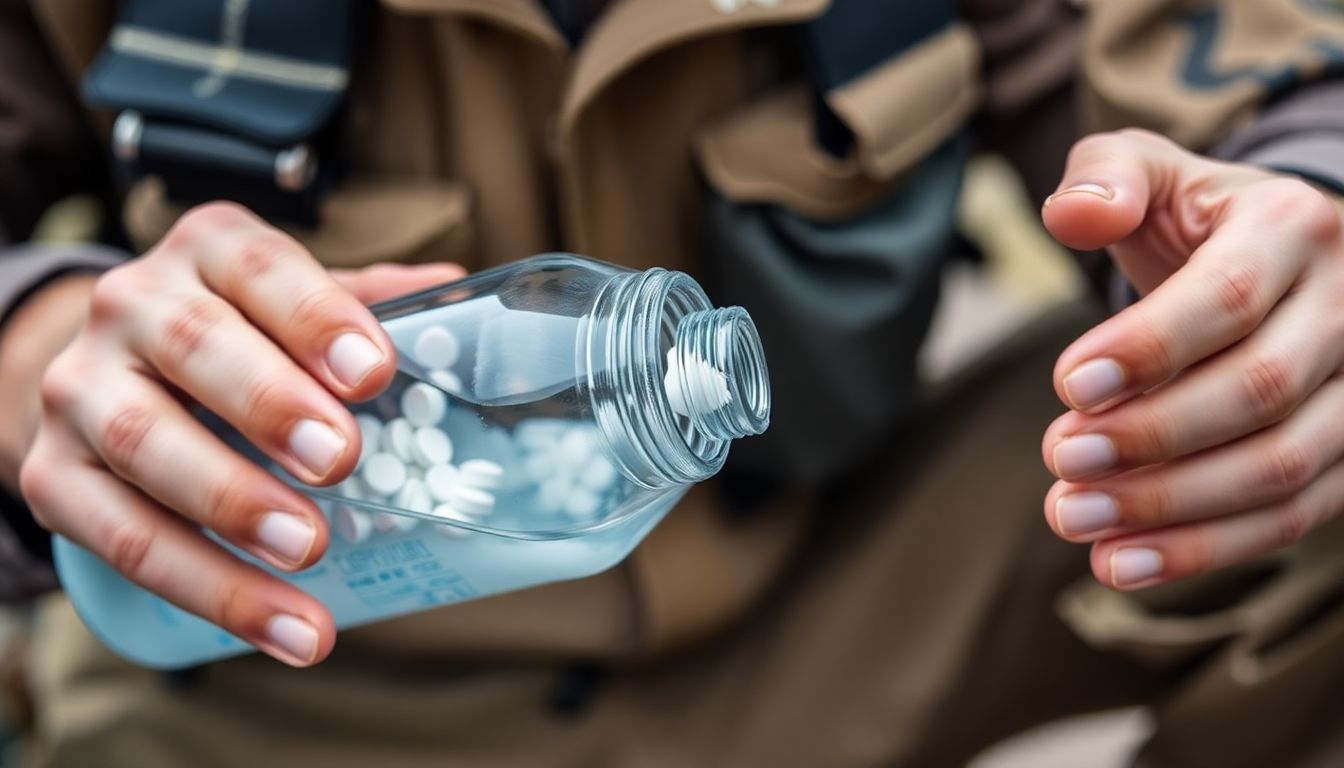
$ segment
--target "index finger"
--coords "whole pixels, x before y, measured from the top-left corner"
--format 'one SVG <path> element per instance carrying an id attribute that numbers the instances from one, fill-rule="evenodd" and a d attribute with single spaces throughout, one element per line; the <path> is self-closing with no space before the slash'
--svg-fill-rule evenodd
<path id="1" fill-rule="evenodd" d="M 395 350 L 384 330 L 362 302 L 328 273 L 299 243 L 237 206 L 211 203 L 186 214 L 164 245 L 182 247 L 193 255 L 205 285 L 238 309 L 314 377 L 340 398 L 354 402 L 371 398 L 387 386 L 395 372 Z"/>

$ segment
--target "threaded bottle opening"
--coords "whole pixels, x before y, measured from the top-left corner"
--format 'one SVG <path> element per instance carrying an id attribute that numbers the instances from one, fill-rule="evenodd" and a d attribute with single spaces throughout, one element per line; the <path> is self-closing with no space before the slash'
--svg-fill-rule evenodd
<path id="1" fill-rule="evenodd" d="M 617 275 L 605 286 L 595 306 L 587 348 L 592 407 L 602 433 L 626 476 L 649 489 L 697 483 L 715 474 L 724 464 L 731 439 L 762 433 L 769 424 L 770 394 L 768 375 L 757 329 L 741 307 L 714 309 L 698 283 L 683 273 L 654 269 L 641 273 Z"/>
<path id="2" fill-rule="evenodd" d="M 769 424 L 770 394 L 768 374 L 758 333 L 748 314 L 740 306 L 690 312 L 677 325 L 674 344 L 667 352 L 664 388 L 673 410 L 688 419 L 695 430 L 714 440 L 730 440 L 762 433 Z"/>

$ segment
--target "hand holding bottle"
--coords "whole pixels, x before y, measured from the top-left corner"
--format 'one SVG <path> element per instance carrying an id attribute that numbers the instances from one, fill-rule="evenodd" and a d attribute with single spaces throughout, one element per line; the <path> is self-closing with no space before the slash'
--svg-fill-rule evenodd
<path id="1" fill-rule="evenodd" d="M 328 272 L 296 242 L 235 205 L 215 203 L 187 212 L 156 249 L 102 276 L 94 286 L 87 321 L 41 376 L 42 418 L 19 475 L 22 492 L 40 523 L 104 558 L 129 579 L 296 666 L 314 663 L 329 653 L 335 634 L 326 608 L 300 590 L 236 558 L 201 533 L 201 527 L 278 568 L 296 571 L 318 560 L 329 537 L 324 518 L 309 499 L 225 446 L 189 413 L 194 402 L 219 415 L 299 481 L 326 486 L 347 476 L 361 451 L 359 431 L 342 402 L 370 399 L 389 383 L 395 370 L 395 349 L 364 304 L 462 276 L 459 266 L 374 267 L 358 272 Z"/>

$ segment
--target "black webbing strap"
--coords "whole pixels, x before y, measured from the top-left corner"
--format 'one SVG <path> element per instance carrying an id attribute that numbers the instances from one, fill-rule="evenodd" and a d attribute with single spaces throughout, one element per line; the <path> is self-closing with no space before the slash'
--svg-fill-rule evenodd
<path id="1" fill-rule="evenodd" d="M 250 0 L 125 0 L 107 43 L 84 79 L 84 96 L 91 105 L 119 111 L 112 142 L 118 159 L 133 173 L 162 176 L 170 199 L 186 204 L 221 198 L 236 200 L 267 216 L 314 224 L 321 190 L 332 174 L 332 160 L 323 153 L 324 134 L 342 101 L 348 86 L 357 0 L 286 0 L 282 2 L 254 2 Z"/>

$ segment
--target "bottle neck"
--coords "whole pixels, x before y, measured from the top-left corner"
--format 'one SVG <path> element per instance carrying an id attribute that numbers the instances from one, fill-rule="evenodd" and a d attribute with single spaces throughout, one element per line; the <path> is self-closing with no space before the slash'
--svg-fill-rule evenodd
<path id="1" fill-rule="evenodd" d="M 594 307 L 588 335 L 588 363 L 591 403 L 600 429 L 625 473 L 644 487 L 663 488 L 700 482 L 721 469 L 732 439 L 762 433 L 769 424 L 770 394 L 768 374 L 758 334 L 748 314 L 741 307 L 714 308 L 699 285 L 684 273 L 653 269 L 644 272 L 615 275 L 605 284 Z"/>

